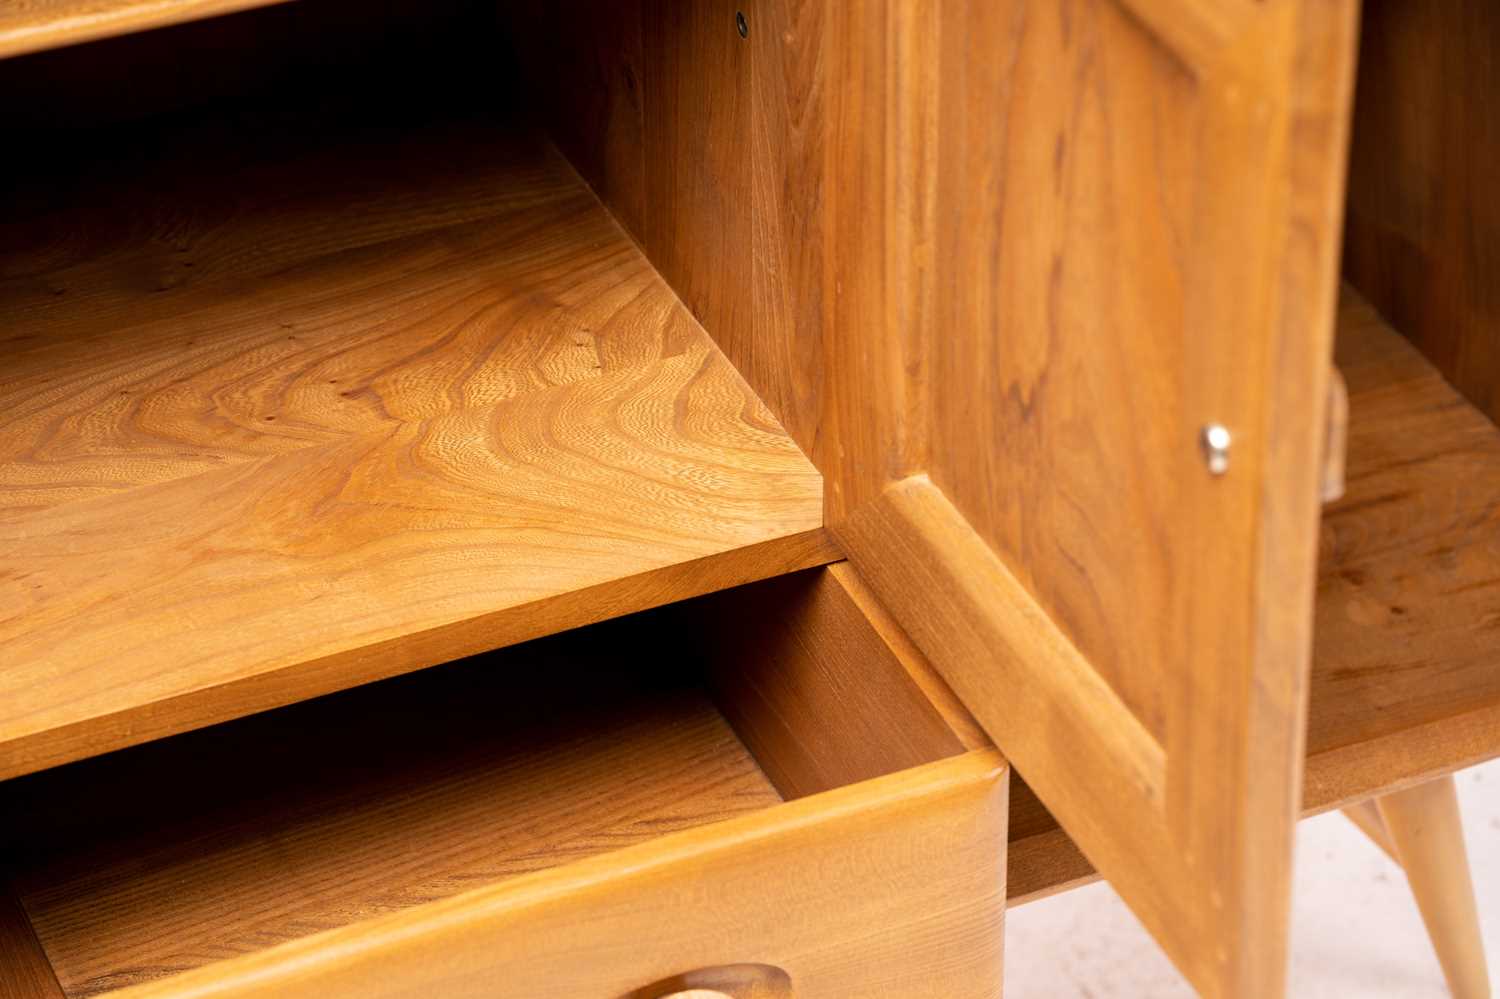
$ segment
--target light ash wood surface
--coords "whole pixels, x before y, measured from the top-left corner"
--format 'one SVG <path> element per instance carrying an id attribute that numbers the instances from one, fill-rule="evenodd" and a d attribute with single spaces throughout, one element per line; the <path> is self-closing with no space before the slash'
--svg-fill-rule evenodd
<path id="1" fill-rule="evenodd" d="M 645 843 L 317 936 L 120 993 L 118 999 L 185 999 L 209 993 L 223 999 L 275 996 L 296 999 L 349 995 L 378 999 L 445 997 L 455 999 L 616 997 L 690 969 L 740 962 L 747 953 L 789 974 L 799 999 L 846 999 L 850 996 L 901 996 L 913 999 L 1000 999 L 1005 766 L 993 749 L 978 751 Z"/>
<path id="2" fill-rule="evenodd" d="M 1405 873 L 1454 999 L 1490 999 L 1491 992 L 1472 879 L 1470 873 L 1454 780 L 1450 775 L 1377 798 L 1376 804 L 1396 857 Z"/>
<path id="3" fill-rule="evenodd" d="M 825 300 L 825 455 L 830 531 L 956 692 L 1202 994 L 1276 996 L 1283 991 L 1293 829 L 1299 803 L 1328 367 L 1336 292 L 1338 222 L 1356 29 L 1354 3 L 1185 4 L 1096 2 L 1075 6 L 949 3 L 829 5 L 829 107 L 826 260 L 838 260 L 839 293 Z M 1208 474 L 1197 442 L 1203 426 L 1230 426 L 1236 449 L 1226 476 Z"/>
<path id="4" fill-rule="evenodd" d="M 524 41 L 518 53 L 541 113 L 562 148 L 797 443 L 821 465 L 824 388 L 823 311 L 838 268 L 825 265 L 827 47 L 828 0 L 759 0 L 752 4 L 713 0 L 685 5 L 654 0 L 561 0 L 547 4 L 505 5 L 503 13 Z M 738 34 L 736 14 L 746 15 L 748 36 Z"/>
<path id="5" fill-rule="evenodd" d="M 990 745 L 920 653 L 890 632 L 899 628 L 872 598 L 851 566 L 844 562 L 702 598 L 694 613 L 715 699 L 779 791 L 790 800 Z M 746 620 L 760 622 L 752 629 L 743 626 Z"/>
<path id="6" fill-rule="evenodd" d="M 277 3 L 286 0 L 8 0 L 0 8 L 0 58 L 69 45 Z"/>
<path id="7" fill-rule="evenodd" d="M 829 526 L 883 602 L 1043 797 L 1057 807 L 1189 977 L 1207 993 L 1275 995 L 1281 987 L 1293 819 L 1297 813 L 1327 378 L 1357 7 L 1354 3 L 1097 1 L 1074 6 L 772 0 L 744 5 L 749 37 L 736 40 L 730 4 L 628 4 L 567 57 L 586 71 L 563 79 L 532 73 L 565 147 L 627 220 L 642 210 L 641 245 L 825 475 Z M 942 531 L 904 532 L 877 508 L 920 476 L 956 514 L 968 557 L 931 545 Z M 997 560 L 1046 617 L 1043 642 L 1005 631 L 1041 618 L 1004 614 L 957 591 Z M 1209 421 L 1230 424 L 1238 442 L 1233 472 L 1222 480 L 1204 474 L 1196 437 Z M 1066 678 L 1014 651 L 1072 646 Z M 574 16 L 566 12 L 535 58 L 571 49 Z M 673 42 L 706 54 L 685 62 Z"/>
<path id="8" fill-rule="evenodd" d="M 6 332 L 0 451 L 0 776 L 11 775 L 836 557 L 821 533 L 821 478 L 562 160 L 533 137 L 493 125 L 479 133 L 435 129 L 422 161 L 445 162 L 445 141 L 470 165 L 478 142 L 490 150 L 485 181 L 447 187 L 440 168 L 426 186 L 402 172 L 386 199 L 360 182 L 359 148 L 316 156 L 291 192 L 274 184 L 291 170 L 250 172 L 229 217 L 135 216 L 127 203 L 112 216 L 48 220 L 63 260 L 52 296 L 38 296 L 50 277 L 33 274 L 0 285 L 0 316 L 15 315 Z M 140 267 L 186 272 L 220 269 L 138 307 Z M 136 240 L 87 248 L 89 235 L 131 233 Z M 31 259 L 29 243 L 10 241 L 8 263 Z M 191 251 L 161 257 L 163 238 Z M 317 195 L 354 188 L 359 200 Z"/>
<path id="9" fill-rule="evenodd" d="M 1325 510 L 1322 532 L 1309 729 L 1305 808 L 1319 810 L 1500 755 L 1500 521 L 1500 429 L 1449 385 L 1430 362 L 1352 290 L 1345 288 L 1335 359 L 1350 388 L 1346 496 Z"/>
<path id="10" fill-rule="evenodd" d="M 20 893 L 71 997 L 241 995 L 649 996 L 687 970 L 757 960 L 789 974 L 799 996 L 899 995 L 996 999 L 1000 990 L 1007 769 L 995 751 L 934 742 L 928 751 L 956 756 L 784 803 L 699 686 L 701 655 L 688 643 L 645 664 L 634 651 L 679 627 L 690 603 L 616 621 L 8 782 L 0 805 L 11 816 L 0 849 L 21 863 Z M 786 743 L 777 755 L 795 771 L 867 774 L 865 747 L 838 740 L 825 744 Z M 920 702 L 888 697 L 853 704 L 863 723 L 905 727 Z M 818 704 L 837 700 L 839 678 L 803 671 Z M 885 660 L 875 665 L 879 689 L 912 682 L 903 664 Z M 777 662 L 744 663 L 770 679 L 786 674 Z"/>
<path id="11" fill-rule="evenodd" d="M 1325 510 L 1321 543 L 1302 814 L 1313 814 L 1415 786 L 1500 754 L 1500 669 L 1496 668 L 1495 628 L 1500 607 L 1500 430 L 1457 392 L 1419 352 L 1347 285 L 1341 299 L 1335 355 L 1350 390 L 1345 497 Z M 1009 887 L 1012 901 L 1027 901 L 1091 879 L 1091 868 L 1066 836 L 1057 836 L 1055 820 L 1025 810 L 1028 791 L 1013 790 Z"/>

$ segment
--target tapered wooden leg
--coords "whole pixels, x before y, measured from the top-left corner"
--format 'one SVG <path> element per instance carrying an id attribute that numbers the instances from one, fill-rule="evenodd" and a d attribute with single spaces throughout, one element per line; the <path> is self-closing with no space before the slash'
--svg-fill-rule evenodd
<path id="1" fill-rule="evenodd" d="M 1343 814 L 1348 818 L 1378 847 L 1399 865 L 1400 860 L 1391 841 L 1378 807 L 1374 799 L 1368 799 L 1342 809 Z"/>
<path id="2" fill-rule="evenodd" d="M 1407 874 L 1408 880 L 1452 993 L 1458 999 L 1487 999 L 1491 995 L 1482 944 L 1475 900 L 1463 839 L 1455 785 L 1451 775 L 1378 798 L 1376 804 L 1395 854 Z"/>

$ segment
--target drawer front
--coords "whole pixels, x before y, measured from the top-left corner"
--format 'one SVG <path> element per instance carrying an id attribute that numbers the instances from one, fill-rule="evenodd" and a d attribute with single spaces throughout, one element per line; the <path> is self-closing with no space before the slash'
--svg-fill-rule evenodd
<path id="1" fill-rule="evenodd" d="M 263 996 L 296 997 L 486 997 L 646 999 L 696 989 L 692 971 L 747 964 L 770 967 L 747 978 L 744 995 L 812 999 L 876 996 L 986 997 L 1000 995 L 1008 769 L 994 750 L 977 751 L 794 801 L 752 815 L 684 832 L 446 900 L 321 934 L 116 994 L 124 999 Z M 732 985 L 711 986 L 733 996 Z"/>

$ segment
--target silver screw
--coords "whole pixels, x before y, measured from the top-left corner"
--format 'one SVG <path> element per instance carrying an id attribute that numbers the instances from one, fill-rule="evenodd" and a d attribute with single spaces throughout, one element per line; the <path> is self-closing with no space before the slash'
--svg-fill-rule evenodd
<path id="1" fill-rule="evenodd" d="M 1221 476 L 1227 472 L 1229 464 L 1229 453 L 1232 442 L 1231 433 L 1222 424 L 1212 423 L 1203 427 L 1200 433 L 1200 445 L 1208 471 L 1215 476 Z"/>

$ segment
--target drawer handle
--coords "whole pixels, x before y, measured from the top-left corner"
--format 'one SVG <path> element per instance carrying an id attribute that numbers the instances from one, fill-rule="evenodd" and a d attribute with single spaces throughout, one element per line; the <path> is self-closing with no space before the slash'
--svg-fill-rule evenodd
<path id="1" fill-rule="evenodd" d="M 666 979 L 628 994 L 621 999 L 793 999 L 790 977 L 780 968 L 763 964 L 734 964 L 698 969 Z"/>

